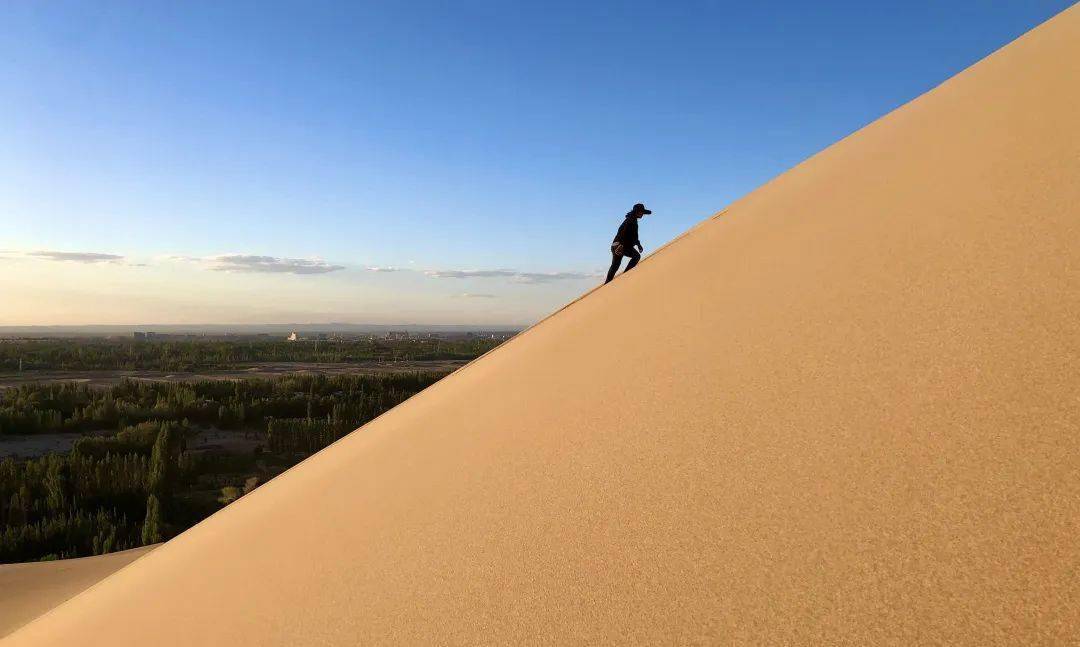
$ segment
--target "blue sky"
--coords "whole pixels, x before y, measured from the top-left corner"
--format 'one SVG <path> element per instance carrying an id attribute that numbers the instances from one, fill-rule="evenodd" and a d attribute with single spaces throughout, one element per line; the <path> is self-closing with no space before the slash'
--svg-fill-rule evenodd
<path id="1" fill-rule="evenodd" d="M 608 261 L 606 245 L 629 205 L 644 200 L 656 213 L 641 225 L 648 252 L 792 165 L 936 85 L 1071 4 L 1062 0 L 911 2 L 407 2 L 9 2 L 0 7 L 0 245 L 7 263 L 23 267 L 0 282 L 12 302 L 0 323 L 173 323 L 195 316 L 206 322 L 317 320 L 528 323 L 595 284 Z M 406 268 L 412 272 L 369 272 L 370 266 Z M 48 254 L 114 254 L 122 259 Z M 294 294 L 288 308 L 274 296 Z"/>

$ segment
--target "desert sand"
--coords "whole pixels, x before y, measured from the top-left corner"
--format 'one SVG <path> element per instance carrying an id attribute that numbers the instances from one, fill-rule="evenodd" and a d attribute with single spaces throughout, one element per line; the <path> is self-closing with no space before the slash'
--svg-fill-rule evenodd
<path id="1" fill-rule="evenodd" d="M 15 633 L 12 645 L 638 644 L 1062 644 L 1080 636 L 1080 7 L 1076 6 L 935 89 L 825 150 L 723 210 L 607 286 L 602 287 Z"/>
<path id="2" fill-rule="evenodd" d="M 129 564 L 154 547 L 144 547 L 101 556 L 57 561 L 0 565 L 0 637 L 7 635 L 20 626 L 86 589 L 106 576 Z"/>

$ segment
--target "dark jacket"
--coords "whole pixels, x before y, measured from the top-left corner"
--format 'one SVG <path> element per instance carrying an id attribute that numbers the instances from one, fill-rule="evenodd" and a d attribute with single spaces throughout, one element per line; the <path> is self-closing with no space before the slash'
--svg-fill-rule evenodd
<path id="1" fill-rule="evenodd" d="M 638 238 L 638 219 L 635 215 L 627 214 L 624 221 L 620 226 L 612 243 L 621 243 L 626 247 L 640 246 L 640 242 Z"/>

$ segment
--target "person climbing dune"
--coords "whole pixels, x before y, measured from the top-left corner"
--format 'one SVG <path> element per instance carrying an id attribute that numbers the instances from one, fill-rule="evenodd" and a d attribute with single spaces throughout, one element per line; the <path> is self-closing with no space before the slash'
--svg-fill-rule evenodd
<path id="1" fill-rule="evenodd" d="M 623 222 L 619 227 L 611 246 L 612 259 L 610 268 L 607 274 L 605 284 L 611 281 L 619 269 L 624 255 L 631 259 L 624 271 L 625 273 L 635 267 L 640 259 L 643 248 L 639 239 L 638 226 L 638 220 L 644 216 L 653 213 L 642 204 L 638 203 L 634 205 L 631 211 L 627 213 Z"/>

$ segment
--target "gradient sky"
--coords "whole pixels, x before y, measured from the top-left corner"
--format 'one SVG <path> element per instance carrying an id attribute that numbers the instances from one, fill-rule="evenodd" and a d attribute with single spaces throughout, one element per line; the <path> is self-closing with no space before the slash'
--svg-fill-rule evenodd
<path id="1" fill-rule="evenodd" d="M 641 224 L 647 253 L 787 168 L 925 91 L 1070 5 L 1069 1 L 911 0 L 900 2 L 347 2 L 24 2 L 0 6 L 0 325 L 119 323 L 530 323 L 601 281 L 611 236 L 629 206 L 642 200 L 656 212 Z"/>

